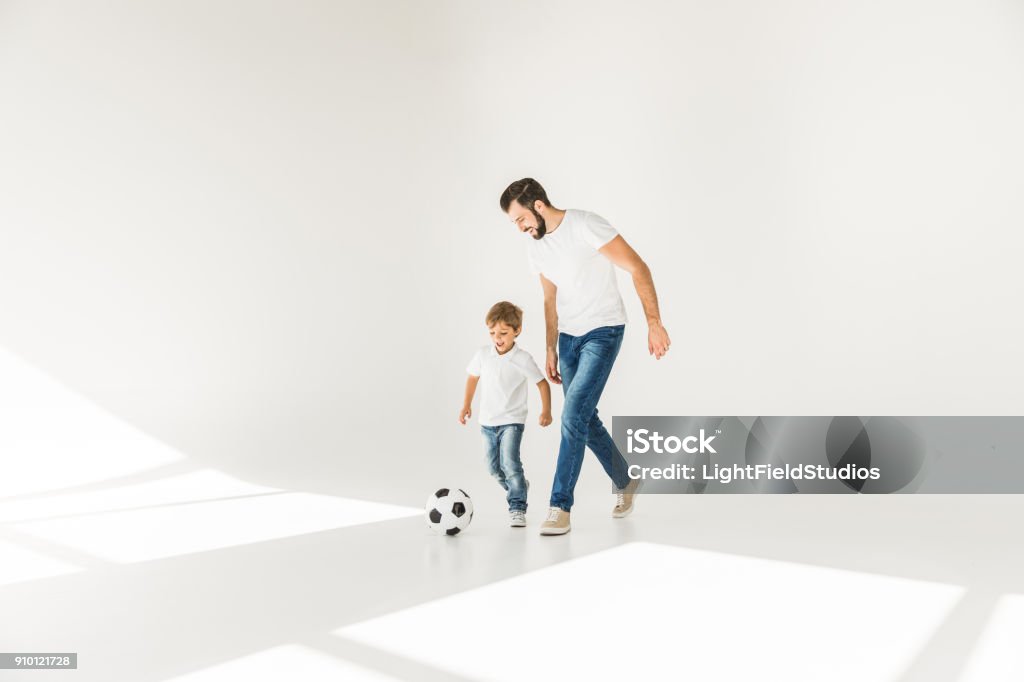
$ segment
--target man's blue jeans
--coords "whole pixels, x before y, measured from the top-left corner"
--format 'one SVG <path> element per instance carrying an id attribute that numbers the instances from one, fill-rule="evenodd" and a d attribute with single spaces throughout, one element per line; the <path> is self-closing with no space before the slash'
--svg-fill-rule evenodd
<path id="1" fill-rule="evenodd" d="M 560 333 L 558 339 L 558 347 L 562 384 L 565 397 L 561 419 L 561 441 L 549 505 L 569 511 L 574 503 L 573 493 L 580 473 L 585 447 L 590 447 L 617 489 L 625 488 L 630 481 L 627 471 L 627 464 L 598 416 L 597 405 L 606 383 L 623 340 L 625 325 L 598 327 L 579 337 Z"/>
<path id="2" fill-rule="evenodd" d="M 524 428 L 524 424 L 509 424 L 498 426 L 480 426 L 485 441 L 487 462 L 490 473 L 507 492 L 506 497 L 509 509 L 525 511 L 527 507 L 527 485 L 520 457 L 520 446 Z"/>

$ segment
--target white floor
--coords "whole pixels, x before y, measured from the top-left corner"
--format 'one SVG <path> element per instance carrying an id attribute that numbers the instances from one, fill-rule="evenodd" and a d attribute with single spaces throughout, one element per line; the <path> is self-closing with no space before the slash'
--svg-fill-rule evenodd
<path id="1" fill-rule="evenodd" d="M 611 499 L 590 461 L 567 537 L 539 537 L 546 486 L 535 476 L 528 529 L 508 529 L 496 485 L 474 487 L 477 511 L 468 532 L 452 539 L 427 533 L 419 504 L 422 482 L 408 481 L 363 494 L 294 476 L 273 486 L 271 472 L 255 484 L 231 472 L 204 468 L 34 374 L 26 374 L 16 399 L 0 390 L 3 414 L 20 413 L 0 431 L 0 641 L 5 652 L 78 652 L 78 671 L 0 671 L 0 680 L 70 680 L 113 682 L 243 680 L 528 680 L 603 679 L 969 681 L 1024 680 L 1024 552 L 1020 543 L 1024 496 L 643 496 L 633 517 L 611 519 Z M 19 376 L 8 361 L 5 377 Z"/>
<path id="2" fill-rule="evenodd" d="M 428 535 L 417 510 L 285 491 L 279 495 L 161 505 L 114 512 L 89 512 L 56 520 L 4 522 L 0 528 L 0 602 L 4 607 L 0 639 L 10 651 L 78 651 L 80 680 L 278 680 L 292 671 L 302 680 L 369 679 L 617 679 L 632 672 L 650 679 L 676 672 L 696 679 L 875 680 L 1012 680 L 1024 674 L 1019 642 L 1024 634 L 1024 566 L 1017 522 L 1024 507 L 1019 497 L 644 497 L 631 518 L 613 521 L 597 504 L 580 505 L 573 532 L 564 537 L 539 537 L 537 512 L 526 530 L 506 528 L 501 514 L 479 512 L 467 533 L 455 538 Z M 67 679 L 73 674 L 38 671 L 30 679 Z M 280 512 L 289 521 L 260 532 L 268 518 Z M 258 506 L 291 496 L 289 506 Z M 200 515 L 207 514 L 208 530 L 200 533 Z"/>

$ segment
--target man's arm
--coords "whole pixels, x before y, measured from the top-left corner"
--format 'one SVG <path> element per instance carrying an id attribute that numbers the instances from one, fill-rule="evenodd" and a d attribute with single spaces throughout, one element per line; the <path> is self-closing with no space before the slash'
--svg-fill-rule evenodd
<path id="1" fill-rule="evenodd" d="M 648 266 L 619 234 L 598 250 L 616 265 L 631 274 L 635 288 L 646 316 L 649 328 L 649 353 L 660 359 L 670 348 L 670 340 L 668 334 L 661 322 L 659 306 L 651 272 Z"/>
<path id="2" fill-rule="evenodd" d="M 549 380 L 556 384 L 562 384 L 558 366 L 557 346 L 558 340 L 558 321 L 556 305 L 556 285 L 541 274 L 540 278 L 544 294 L 544 305 L 546 328 L 546 358 L 545 369 Z"/>

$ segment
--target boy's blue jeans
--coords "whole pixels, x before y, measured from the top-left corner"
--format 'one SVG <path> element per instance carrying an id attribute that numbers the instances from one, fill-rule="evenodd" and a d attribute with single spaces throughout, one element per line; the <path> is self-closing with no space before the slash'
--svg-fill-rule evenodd
<path id="1" fill-rule="evenodd" d="M 527 487 L 520 455 L 520 446 L 524 428 L 524 424 L 509 424 L 498 426 L 480 426 L 485 441 L 487 462 L 490 473 L 507 492 L 507 502 L 510 511 L 517 510 L 525 511 L 527 507 Z"/>
<path id="2" fill-rule="evenodd" d="M 569 511 L 574 503 L 573 493 L 580 473 L 585 447 L 590 447 L 617 489 L 625 488 L 630 481 L 627 471 L 627 464 L 598 416 L 597 405 L 623 341 L 625 325 L 598 327 L 581 336 L 573 336 L 563 333 L 559 333 L 558 346 L 561 378 L 565 398 L 561 418 L 561 441 L 549 505 Z"/>

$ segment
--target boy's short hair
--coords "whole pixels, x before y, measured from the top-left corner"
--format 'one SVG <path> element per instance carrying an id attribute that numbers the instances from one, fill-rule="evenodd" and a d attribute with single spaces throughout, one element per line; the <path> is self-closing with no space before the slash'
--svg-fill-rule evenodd
<path id="1" fill-rule="evenodd" d="M 501 322 L 515 329 L 521 329 L 522 325 L 523 313 L 519 307 L 508 301 L 500 301 L 492 306 L 489 310 L 486 316 L 486 323 L 489 328 L 498 322 Z"/>

